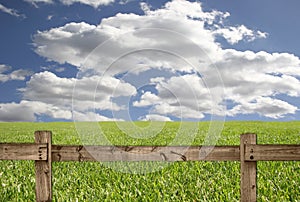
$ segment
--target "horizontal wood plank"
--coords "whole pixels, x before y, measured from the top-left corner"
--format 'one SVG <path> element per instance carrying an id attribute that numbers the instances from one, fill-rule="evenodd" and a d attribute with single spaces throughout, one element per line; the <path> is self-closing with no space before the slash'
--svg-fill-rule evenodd
<path id="1" fill-rule="evenodd" d="M 41 144 L 21 143 L 0 143 L 0 160 L 47 160 L 47 144 Z"/>
<path id="2" fill-rule="evenodd" d="M 300 145 L 260 145 L 246 144 L 245 147 L 245 160 L 248 161 L 291 161 L 295 160 L 299 161 L 300 159 Z"/>
<path id="3" fill-rule="evenodd" d="M 240 159 L 239 146 L 193 146 L 189 147 L 175 146 L 169 146 L 165 147 L 161 146 L 80 146 L 58 145 L 52 145 L 52 155 L 53 161 L 172 161 L 239 161 Z M 259 145 L 245 144 L 245 161 L 287 161 L 300 160 L 300 145 Z M 47 160 L 47 144 L 15 143 L 0 143 L 0 160 Z"/>
<path id="4" fill-rule="evenodd" d="M 240 158 L 239 150 L 239 146 L 205 146 L 201 147 L 197 146 L 186 147 L 182 146 L 169 146 L 165 147 L 161 146 L 72 146 L 52 145 L 52 161 L 101 161 L 105 162 L 110 161 L 166 161 L 170 162 L 177 161 L 221 161 L 238 161 Z"/>

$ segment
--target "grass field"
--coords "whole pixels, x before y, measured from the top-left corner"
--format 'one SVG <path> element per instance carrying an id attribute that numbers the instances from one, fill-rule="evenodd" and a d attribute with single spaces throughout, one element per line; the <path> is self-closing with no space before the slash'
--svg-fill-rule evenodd
<path id="1" fill-rule="evenodd" d="M 157 172 L 141 174 L 123 173 L 118 172 L 98 162 L 94 163 L 88 162 L 84 163 L 74 162 L 53 162 L 53 201 L 60 201 L 239 201 L 240 196 L 239 191 L 240 169 L 239 162 L 180 162 L 174 163 Z M 258 201 L 300 201 L 300 162 L 258 162 Z M 300 122 L 256 122 L 226 122 L 220 138 L 216 144 L 221 145 L 239 145 L 240 133 L 251 132 L 257 134 L 258 144 L 300 144 Z M 0 201 L 35 201 L 35 185 L 34 162 L 28 161 L 0 161 Z M 77 133 L 73 123 L 0 123 L 0 142 L 34 142 L 34 130 L 51 130 L 53 134 L 53 144 L 81 144 L 81 140 Z M 107 138 L 113 145 L 165 145 L 170 143 L 179 127 L 179 123 L 167 123 L 157 136 L 141 139 L 130 137 L 118 129 L 117 125 L 111 122 L 99 123 Z M 201 122 L 196 136 L 192 145 L 201 145 L 207 133 L 209 126 L 209 122 Z M 153 162 L 142 163 L 137 162 L 133 163 L 110 163 L 116 166 L 125 166 L 129 169 L 144 166 L 160 166 L 159 163 Z M 147 123 L 135 123 L 141 127 L 147 126 Z"/>

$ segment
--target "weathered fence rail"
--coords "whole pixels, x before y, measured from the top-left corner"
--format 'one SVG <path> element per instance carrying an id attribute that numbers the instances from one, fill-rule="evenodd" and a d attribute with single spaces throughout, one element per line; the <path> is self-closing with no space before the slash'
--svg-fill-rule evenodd
<path id="1" fill-rule="evenodd" d="M 165 147 L 161 146 L 88 146 L 52 145 L 51 140 L 51 131 L 35 131 L 35 143 L 30 144 L 26 143 L 21 144 L 13 143 L 0 143 L 0 160 L 35 160 L 36 186 L 36 201 L 52 201 L 52 162 L 59 161 L 167 161 L 171 162 L 176 161 L 240 161 L 241 165 L 241 202 L 252 202 L 256 201 L 256 192 L 257 182 L 256 178 L 257 168 L 257 161 L 300 161 L 300 145 L 256 145 L 256 134 L 245 134 L 241 135 L 240 146 L 192 146 L 188 147 L 176 146 L 169 146 Z"/>

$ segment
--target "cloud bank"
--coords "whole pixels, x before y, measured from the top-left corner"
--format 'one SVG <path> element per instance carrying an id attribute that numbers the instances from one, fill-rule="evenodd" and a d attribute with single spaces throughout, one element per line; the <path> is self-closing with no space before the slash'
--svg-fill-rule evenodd
<path id="1" fill-rule="evenodd" d="M 78 67 L 79 73 L 77 78 L 61 78 L 50 72 L 43 72 L 32 75 L 25 88 L 19 90 L 23 93 L 23 101 L 16 103 L 1 104 L 0 114 L 8 113 L 8 109 L 19 109 L 26 104 L 30 116 L 21 120 L 34 120 L 34 114 L 46 114 L 54 118 L 58 117 L 67 119 L 88 120 L 102 120 L 125 119 L 122 117 L 116 117 L 108 118 L 101 112 L 107 110 L 126 113 L 130 107 L 136 110 L 142 109 L 147 112 L 137 119 L 142 120 L 161 120 L 168 121 L 172 118 L 199 120 L 212 114 L 232 116 L 243 114 L 258 114 L 262 116 L 277 119 L 297 112 L 298 108 L 284 99 L 290 97 L 300 97 L 300 61 L 297 56 L 287 53 L 276 53 L 245 51 L 223 48 L 216 38 L 223 37 L 229 44 L 243 43 L 268 37 L 268 33 L 261 30 L 254 30 L 244 25 L 230 25 L 226 19 L 231 14 L 218 11 L 203 11 L 200 2 L 191 2 L 180 0 L 175 0 L 167 3 L 164 7 L 154 10 L 145 3 L 141 3 L 142 15 L 130 13 L 125 15 L 121 13 L 104 19 L 97 25 L 92 25 L 85 22 L 73 22 L 47 30 L 39 31 L 33 36 L 34 49 L 36 53 L 50 61 L 54 61 L 62 65 L 67 63 Z M 35 106 L 48 106 L 46 111 L 31 107 L 31 103 L 41 103 Z M 112 1 L 99 1 L 91 6 L 98 7 L 100 3 L 107 4 Z M 232 103 L 224 112 L 224 102 Z M 67 5 L 76 1 L 62 1 Z M 73 110 L 73 117 L 67 113 Z M 91 1 L 80 1 L 87 4 Z"/>

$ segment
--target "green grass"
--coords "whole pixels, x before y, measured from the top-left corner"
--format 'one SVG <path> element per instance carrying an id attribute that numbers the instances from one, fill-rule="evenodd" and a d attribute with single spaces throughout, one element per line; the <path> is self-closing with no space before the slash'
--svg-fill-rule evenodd
<path id="1" fill-rule="evenodd" d="M 104 164 L 97 162 L 53 162 L 53 201 L 60 201 L 184 201 L 239 201 L 240 166 L 238 162 L 177 162 L 167 165 L 156 162 L 139 162 L 123 163 L 117 162 Z M 300 162 L 258 162 L 258 201 L 300 201 Z M 221 145 L 239 145 L 240 134 L 248 132 L 257 133 L 258 144 L 300 144 L 300 122 L 256 122 L 226 122 L 221 135 L 216 144 Z M 15 201 L 35 201 L 35 185 L 34 162 L 30 161 L 0 161 L 0 202 Z M 160 145 L 179 144 L 172 142 L 180 127 L 179 123 L 168 123 L 163 127 L 154 124 L 149 129 L 149 122 L 137 122 L 138 130 L 127 126 L 126 130 L 136 136 L 130 136 L 118 129 L 118 124 L 112 122 L 100 123 L 101 129 L 111 144 L 118 145 Z M 34 142 L 34 130 L 51 130 L 53 134 L 52 140 L 54 144 L 82 144 L 82 139 L 77 133 L 74 123 L 0 123 L 0 142 Z M 199 122 L 198 129 L 192 145 L 201 145 L 209 129 L 209 122 Z M 192 135 L 188 128 L 194 129 L 194 123 L 185 123 L 181 135 L 186 136 Z M 157 172 L 138 174 L 134 174 L 135 170 L 144 170 L 166 165 Z M 127 173 L 116 172 L 115 168 L 126 169 Z M 92 143 L 101 144 L 101 139 L 95 138 Z M 136 138 L 142 133 L 144 137 Z M 88 127 L 85 132 L 89 135 Z"/>

